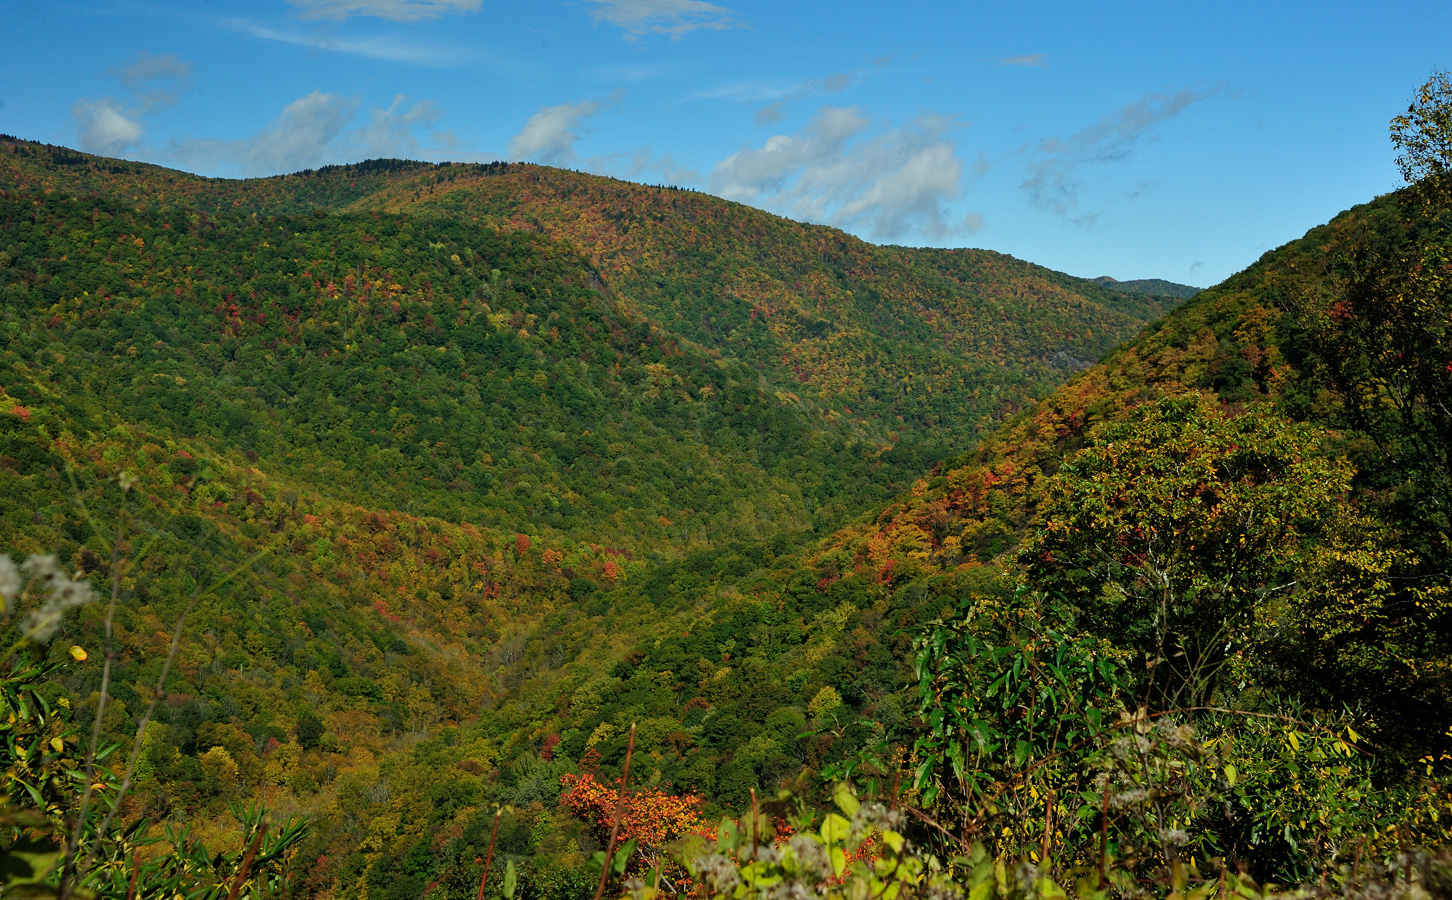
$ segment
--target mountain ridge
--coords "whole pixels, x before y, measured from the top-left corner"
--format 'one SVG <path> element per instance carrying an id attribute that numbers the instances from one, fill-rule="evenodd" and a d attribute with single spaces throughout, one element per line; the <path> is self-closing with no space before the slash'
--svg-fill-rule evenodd
<path id="1" fill-rule="evenodd" d="M 144 164 L 100 162 L 76 152 L 11 143 L 11 162 L 23 156 L 50 166 L 10 166 L 0 183 L 54 185 L 62 175 L 92 192 L 106 191 L 146 205 L 177 197 L 214 212 L 237 207 L 303 214 L 350 207 L 359 212 L 406 209 L 428 216 L 446 215 L 442 202 L 493 204 L 488 209 L 453 211 L 455 219 L 472 218 L 503 230 L 543 231 L 572 243 L 611 279 L 618 294 L 640 304 L 672 332 L 756 365 L 775 383 L 807 385 L 818 402 L 845 416 L 872 416 L 880 434 L 891 432 L 897 415 L 958 439 L 975 434 L 981 420 L 1028 402 L 1020 384 L 1048 385 L 1063 376 L 1056 358 L 1093 359 L 1168 307 L 1164 300 L 1136 299 L 988 251 L 922 251 L 868 245 L 831 228 L 798 224 L 708 195 L 630 185 L 626 182 L 521 164 L 443 165 L 380 161 L 258 180 L 202 179 Z M 945 394 L 964 391 L 978 392 L 945 415 L 936 408 Z M 167 187 L 143 191 L 132 182 L 160 177 Z M 630 216 L 653 224 L 631 236 Z M 752 244 L 732 232 L 748 228 Z M 612 269 L 614 259 L 637 260 Z"/>
<path id="2" fill-rule="evenodd" d="M 1121 281 L 1107 275 L 1087 279 L 1093 283 L 1128 293 L 1175 297 L 1187 299 L 1201 292 L 1203 288 L 1180 284 L 1161 279 L 1134 279 Z"/>
<path id="3" fill-rule="evenodd" d="M 1326 248 L 1365 223 L 1390 234 L 1401 227 L 1392 200 L 1357 207 L 1157 320 L 1148 315 L 1174 301 L 1121 293 L 986 251 L 883 248 L 708 197 L 526 166 L 463 167 L 383 163 L 247 182 L 211 181 L 42 147 L 0 144 L 0 517 L 17 551 L 59 553 L 66 564 L 103 578 L 109 564 L 75 510 L 68 472 L 97 516 L 124 517 L 114 484 L 128 472 L 157 548 L 118 613 L 117 701 L 102 726 L 119 740 L 138 724 L 141 672 L 157 658 L 195 570 L 248 569 L 195 620 L 170 678 L 134 811 L 227 834 L 222 808 L 238 796 L 204 767 L 229 764 L 282 814 L 311 815 L 309 891 L 347 898 L 444 882 L 471 896 L 494 805 L 507 805 L 498 844 L 539 898 L 578 897 L 589 836 L 556 802 L 564 772 L 618 773 L 632 724 L 644 783 L 703 794 L 713 815 L 879 743 L 913 735 L 911 648 L 920 626 L 968 599 L 1006 605 L 1018 584 L 1014 561 L 1049 478 L 1104 425 L 1166 395 L 1197 391 L 1232 411 L 1263 403 L 1334 422 L 1334 405 L 1305 362 L 1289 301 L 1328 281 Z M 82 665 L 61 685 L 85 719 L 100 673 Z M 101 611 L 90 606 L 61 635 L 98 647 Z"/>

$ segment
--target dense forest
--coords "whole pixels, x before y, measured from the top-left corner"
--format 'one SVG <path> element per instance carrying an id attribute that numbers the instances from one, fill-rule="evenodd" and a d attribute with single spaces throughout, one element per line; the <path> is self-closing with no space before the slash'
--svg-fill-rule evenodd
<path id="1" fill-rule="evenodd" d="M 1114 290 L 1136 294 L 1144 294 L 1188 298 L 1200 292 L 1200 288 L 1180 284 L 1160 279 L 1140 279 L 1125 281 L 1119 281 L 1107 275 L 1092 279 L 1095 284 L 1101 284 Z"/>
<path id="2" fill-rule="evenodd" d="M 33 882 L 120 896 L 510 897 L 569 898 L 615 893 L 1041 896 L 1259 896 L 1285 885 L 1371 897 L 1445 891 L 1452 829 L 1452 344 L 1452 214 L 1445 160 L 1420 141 L 1452 107 L 1452 89 L 1435 78 L 1392 130 L 1410 186 L 1345 213 L 1190 300 L 1100 286 L 987 252 L 880 248 L 703 195 L 530 166 L 440 166 L 384 161 L 252 181 L 215 181 L 6 138 L 0 146 L 0 529 L 0 585 L 10 617 L 7 860 L 34 860 Z"/>

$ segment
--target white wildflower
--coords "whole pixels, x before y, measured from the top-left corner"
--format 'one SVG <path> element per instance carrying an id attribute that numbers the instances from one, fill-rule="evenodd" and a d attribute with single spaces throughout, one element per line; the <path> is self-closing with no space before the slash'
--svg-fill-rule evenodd
<path id="1" fill-rule="evenodd" d="M 962 892 L 951 882 L 934 880 L 919 889 L 924 900 L 957 900 L 962 897 Z"/>
<path id="2" fill-rule="evenodd" d="M 55 556 L 31 555 L 21 567 L 31 579 L 49 594 L 44 604 L 27 615 L 25 630 L 28 637 L 40 643 L 47 642 L 54 634 L 67 610 L 90 602 L 95 598 L 90 583 L 79 579 L 73 580 L 57 567 Z"/>
<path id="3" fill-rule="evenodd" d="M 3 600 L 3 606 L 0 606 L 0 612 L 8 612 L 11 604 L 16 600 L 22 588 L 22 581 L 19 570 L 7 554 L 0 554 L 0 600 Z"/>
<path id="4" fill-rule="evenodd" d="M 850 822 L 850 836 L 853 841 L 861 841 L 870 837 L 875 833 L 882 830 L 897 830 L 900 825 L 900 817 L 897 812 L 889 810 L 881 803 L 862 803 Z"/>
<path id="5" fill-rule="evenodd" d="M 1117 809 L 1122 809 L 1146 802 L 1150 799 L 1149 791 L 1136 787 L 1131 789 L 1112 794 L 1110 800 L 1111 805 Z"/>
<path id="6" fill-rule="evenodd" d="M 740 883 L 740 876 L 734 863 L 726 856 L 716 853 L 711 853 L 693 860 L 695 871 L 705 882 L 713 887 L 718 895 L 731 895 Z"/>
<path id="7" fill-rule="evenodd" d="M 786 881 L 771 887 L 766 891 L 766 897 L 770 900 L 816 900 L 817 895 L 805 885 L 796 881 Z"/>
<path id="8" fill-rule="evenodd" d="M 826 850 L 811 835 L 799 834 L 791 838 L 788 843 L 797 861 L 801 871 L 815 874 L 820 877 L 829 877 L 832 873 L 831 863 Z"/>
<path id="9" fill-rule="evenodd" d="M 782 858 L 782 854 L 773 846 L 769 843 L 759 843 L 755 850 L 755 859 L 770 864 L 776 864 L 780 862 Z"/>
<path id="10" fill-rule="evenodd" d="M 58 566 L 54 555 L 47 555 L 33 554 L 21 565 L 21 569 L 34 581 L 39 582 L 42 587 L 47 587 L 55 580 L 64 576 Z"/>

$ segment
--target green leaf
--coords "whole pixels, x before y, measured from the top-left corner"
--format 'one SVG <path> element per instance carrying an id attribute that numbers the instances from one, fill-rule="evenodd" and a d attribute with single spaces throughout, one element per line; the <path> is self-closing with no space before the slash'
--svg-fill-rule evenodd
<path id="1" fill-rule="evenodd" d="M 741 834 L 735 821 L 731 819 L 723 819 L 718 831 L 718 849 L 727 852 L 734 850 L 741 842 Z"/>
<path id="2" fill-rule="evenodd" d="M 637 839 L 632 839 L 622 844 L 616 852 L 612 865 L 613 871 L 617 874 L 623 874 L 628 864 L 630 857 L 634 852 L 638 843 Z"/>
<path id="3" fill-rule="evenodd" d="M 823 841 L 828 844 L 838 844 L 846 839 L 850 831 L 850 825 L 848 821 L 836 813 L 828 813 L 823 821 L 820 831 Z"/>
<path id="4" fill-rule="evenodd" d="M 834 794 L 834 801 L 838 807 L 847 816 L 854 816 L 860 807 L 860 803 L 846 783 L 841 783 L 837 788 Z"/>
<path id="5" fill-rule="evenodd" d="M 22 785 L 34 800 L 38 807 L 45 808 L 45 802 L 36 787 L 27 782 L 22 782 Z"/>
<path id="6" fill-rule="evenodd" d="M 0 853 L 0 888 L 6 896 L 10 895 L 10 887 L 14 885 L 39 882 L 51 872 L 59 861 L 62 854 L 62 848 L 54 841 L 22 838 Z"/>
<path id="7" fill-rule="evenodd" d="M 963 745 L 957 742 L 954 742 L 948 745 L 946 753 L 952 766 L 955 777 L 961 780 L 963 778 L 965 766 L 963 752 Z"/>
<path id="8" fill-rule="evenodd" d="M 1024 765 L 1032 749 L 1029 743 L 1025 740 L 1020 739 L 1015 745 L 1014 754 L 1014 765 L 1020 767 Z"/>
<path id="9" fill-rule="evenodd" d="M 895 831 L 883 829 L 880 833 L 883 843 L 889 847 L 895 853 L 901 853 L 905 843 L 904 838 L 901 834 Z"/>
<path id="10" fill-rule="evenodd" d="M 512 900 L 516 889 L 517 879 L 517 874 L 515 864 L 513 860 L 509 860 L 507 864 L 503 882 L 502 892 L 505 900 Z"/>

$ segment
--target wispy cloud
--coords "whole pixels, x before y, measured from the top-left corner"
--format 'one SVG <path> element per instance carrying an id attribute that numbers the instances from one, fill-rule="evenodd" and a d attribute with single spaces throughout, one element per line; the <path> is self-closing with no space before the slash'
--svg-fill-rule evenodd
<path id="1" fill-rule="evenodd" d="M 250 176 L 275 174 L 300 170 L 339 160 L 332 146 L 356 112 L 358 100 L 315 91 L 288 104 L 277 118 L 257 135 L 239 140 L 193 140 L 174 148 L 174 154 L 185 161 L 203 164 L 206 168 L 225 167 Z"/>
<path id="2" fill-rule="evenodd" d="M 1226 84 L 1188 87 L 1172 93 L 1148 93 L 1070 136 L 1046 138 L 1039 143 L 1035 160 L 1030 164 L 1029 176 L 1021 185 L 1032 204 L 1051 213 L 1068 218 L 1074 214 L 1086 187 L 1079 174 L 1085 165 L 1122 161 L 1131 156 L 1137 144 L 1152 133 L 1158 125 L 1178 115 L 1192 105 L 1222 94 L 1237 96 Z M 1087 213 L 1070 220 L 1092 226 L 1097 213 Z"/>
<path id="3" fill-rule="evenodd" d="M 840 94 L 850 88 L 858 80 L 859 72 L 834 73 L 823 78 L 805 81 L 794 90 L 778 98 L 758 110 L 755 117 L 757 125 L 770 125 L 786 117 L 785 108 L 792 101 L 812 96 Z"/>
<path id="4" fill-rule="evenodd" d="M 374 17 L 400 22 L 435 19 L 445 15 L 477 12 L 481 6 L 481 0 L 289 0 L 290 4 L 299 10 L 299 16 L 308 19 L 345 19 L 358 16 Z"/>
<path id="5" fill-rule="evenodd" d="M 1040 67 L 1047 67 L 1047 57 L 1043 54 L 1030 54 L 999 58 L 996 60 L 1000 65 L 1007 66 Z"/>
<path id="6" fill-rule="evenodd" d="M 788 105 L 795 101 L 811 97 L 841 94 L 860 83 L 869 69 L 859 68 L 801 81 L 769 80 L 740 80 L 695 91 L 690 96 L 697 99 L 726 101 L 744 103 L 766 103 L 756 113 L 756 124 L 769 125 L 784 119 Z M 875 70 L 891 65 L 892 57 L 884 57 L 870 61 L 869 66 Z"/>
<path id="7" fill-rule="evenodd" d="M 1127 199 L 1134 199 L 1159 187 L 1160 182 L 1156 180 L 1142 180 L 1124 192 L 1123 196 Z"/>
<path id="8" fill-rule="evenodd" d="M 699 184 L 702 180 L 699 171 L 681 163 L 671 154 L 657 155 L 647 147 L 628 152 L 619 152 L 592 156 L 577 163 L 578 167 L 585 171 L 630 180 L 685 186 Z"/>
<path id="9" fill-rule="evenodd" d="M 613 84 L 624 82 L 644 82 L 670 77 L 678 71 L 679 67 L 676 63 L 650 63 L 641 62 L 607 66 L 596 68 L 590 71 L 590 77 L 596 80 Z"/>
<path id="10" fill-rule="evenodd" d="M 732 10 L 699 0 L 588 0 L 593 5 L 592 14 L 595 23 L 603 21 L 624 29 L 626 40 L 633 41 L 650 34 L 667 34 L 678 40 L 689 32 L 702 29 L 722 30 L 741 26 L 734 20 Z"/>
<path id="11" fill-rule="evenodd" d="M 441 112 L 435 103 L 427 99 L 408 106 L 406 95 L 397 94 L 388 108 L 374 108 L 370 114 L 369 123 L 360 130 L 358 141 L 368 157 L 416 157 L 424 150 L 415 134 L 417 129 L 431 126 L 439 119 Z M 452 148 L 458 141 L 452 132 L 433 131 L 430 135 L 431 143 L 444 148 Z"/>
<path id="12" fill-rule="evenodd" d="M 894 240 L 917 234 L 936 240 L 982 227 L 982 218 L 974 213 L 953 221 L 947 207 L 959 195 L 964 167 L 947 135 L 958 123 L 939 116 L 922 116 L 907 126 L 869 136 L 872 125 L 857 108 L 828 106 L 819 109 L 807 126 L 796 134 L 772 136 L 761 147 L 744 149 L 717 163 L 710 180 L 712 190 L 723 197 L 773 209 L 800 219 L 863 230 L 876 239 Z"/>
<path id="13" fill-rule="evenodd" d="M 365 124 L 351 128 L 359 107 L 358 99 L 315 91 L 288 104 L 277 118 L 256 135 L 238 140 L 192 140 L 172 147 L 171 155 L 182 162 L 208 170 L 227 170 L 251 176 L 276 174 L 369 157 L 415 157 L 429 153 L 414 133 L 433 125 L 441 114 L 434 103 L 426 100 L 409 105 L 403 95 L 396 96 L 388 108 L 374 108 Z M 447 133 L 432 133 L 432 142 L 449 144 L 453 137 Z"/>
<path id="14" fill-rule="evenodd" d="M 176 104 L 180 95 L 191 85 L 192 69 L 190 64 L 173 54 L 154 55 L 143 50 L 132 64 L 111 69 L 111 74 L 118 78 L 133 95 L 144 111 L 148 112 Z"/>
<path id="15" fill-rule="evenodd" d="M 315 51 L 332 52 L 386 61 L 436 67 L 446 67 L 462 61 L 468 54 L 454 47 L 422 44 L 393 37 L 350 38 L 277 29 L 243 19 L 231 19 L 224 22 L 228 28 L 255 38 L 302 47 Z"/>
<path id="16" fill-rule="evenodd" d="M 123 156 L 139 143 L 144 132 L 141 122 L 111 98 L 97 100 L 83 99 L 76 102 L 71 111 L 78 130 L 78 146 L 87 152 L 108 156 Z"/>
<path id="17" fill-rule="evenodd" d="M 689 96 L 697 99 L 720 100 L 751 103 L 779 99 L 792 93 L 798 89 L 800 83 L 783 80 L 740 80 L 692 92 Z"/>
<path id="18" fill-rule="evenodd" d="M 77 130 L 78 145 L 84 150 L 102 155 L 121 156 L 137 149 L 142 143 L 145 131 L 144 120 L 155 112 L 175 104 L 191 82 L 191 65 L 173 54 L 154 55 L 143 50 L 131 64 L 111 69 L 110 74 L 119 80 L 126 89 L 128 97 L 82 98 L 73 105 L 71 111 Z"/>
<path id="19" fill-rule="evenodd" d="M 594 115 L 609 102 L 618 101 L 618 93 L 607 101 L 583 101 L 544 107 L 531 116 L 520 132 L 511 139 L 509 147 L 509 158 L 519 160 L 530 160 L 550 165 L 563 165 L 574 159 L 573 145 L 581 137 L 580 126 L 584 120 Z"/>

